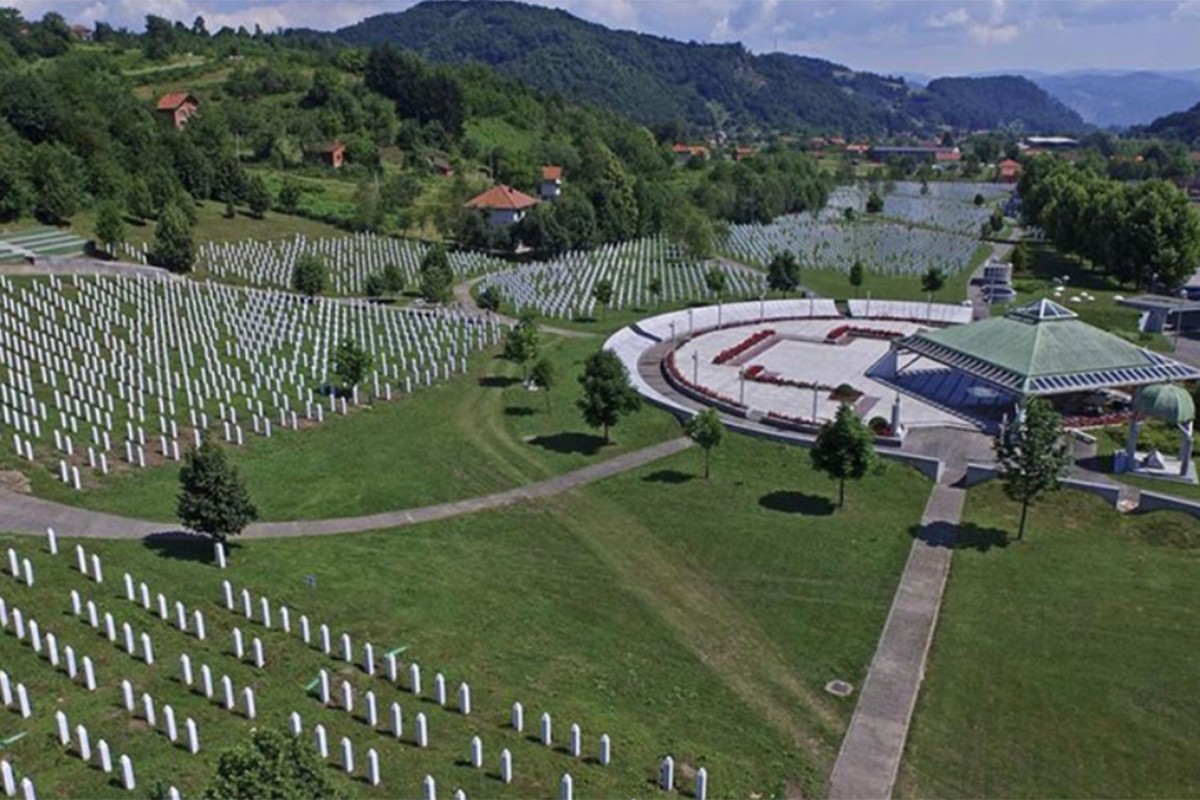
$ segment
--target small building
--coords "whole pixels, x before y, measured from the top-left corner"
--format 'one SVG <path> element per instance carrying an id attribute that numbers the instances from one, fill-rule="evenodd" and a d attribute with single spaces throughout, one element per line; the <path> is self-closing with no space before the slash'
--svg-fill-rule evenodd
<path id="1" fill-rule="evenodd" d="M 1078 140 L 1074 138 L 1063 136 L 1029 136 L 1024 139 L 1022 144 L 1029 149 L 1044 151 L 1053 150 L 1067 150 L 1076 148 L 1079 144 Z"/>
<path id="2" fill-rule="evenodd" d="M 306 154 L 310 160 L 318 162 L 327 167 L 334 169 L 339 169 L 344 165 L 346 146 L 342 141 L 335 141 L 321 144 L 308 150 Z"/>
<path id="3" fill-rule="evenodd" d="M 85 25 L 77 24 L 70 27 L 71 35 L 76 39 L 83 42 L 88 42 L 92 41 L 93 35 L 93 29 Z"/>
<path id="4" fill-rule="evenodd" d="M 684 143 L 675 143 L 672 147 L 672 152 L 680 159 L 685 161 L 694 158 L 705 160 L 709 159 L 710 153 L 708 148 L 702 145 L 691 145 Z"/>
<path id="5" fill-rule="evenodd" d="M 443 153 L 434 153 L 426 158 L 431 169 L 437 174 L 442 177 L 450 177 L 454 175 L 455 171 L 453 166 L 447 155 Z"/>
<path id="6" fill-rule="evenodd" d="M 562 195 L 562 185 L 563 167 L 554 165 L 547 165 L 542 167 L 542 177 L 539 189 L 540 200 L 552 202 Z"/>
<path id="7" fill-rule="evenodd" d="M 487 212 L 490 225 L 497 227 L 507 226 L 521 221 L 529 209 L 537 205 L 539 200 L 504 184 L 498 184 L 466 202 L 464 207 Z"/>
<path id="8" fill-rule="evenodd" d="M 733 156 L 735 161 L 740 162 L 755 155 L 757 151 L 753 148 L 749 147 L 737 147 L 734 151 Z"/>
<path id="9" fill-rule="evenodd" d="M 184 92 L 185 93 L 170 93 L 163 96 L 157 101 L 156 112 L 169 120 L 175 129 L 180 130 L 184 128 L 190 119 L 197 111 L 199 107 L 199 101 L 193 94 Z"/>
<path id="10" fill-rule="evenodd" d="M 997 165 L 997 176 L 999 181 L 1005 183 L 1014 183 L 1018 181 L 1022 173 L 1023 168 L 1020 162 L 1010 159 L 1006 159 Z"/>
<path id="11" fill-rule="evenodd" d="M 961 158 L 961 154 L 957 148 L 926 145 L 916 146 L 874 146 L 869 150 L 869 159 L 876 162 L 887 162 L 894 158 L 900 159 L 910 158 L 918 162 L 932 163 L 941 162 L 956 162 Z"/>

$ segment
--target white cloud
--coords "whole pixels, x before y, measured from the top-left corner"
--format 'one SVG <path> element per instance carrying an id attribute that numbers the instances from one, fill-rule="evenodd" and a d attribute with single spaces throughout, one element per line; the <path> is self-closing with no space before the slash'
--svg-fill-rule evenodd
<path id="1" fill-rule="evenodd" d="M 965 8 L 960 7 L 939 15 L 935 14 L 927 19 L 926 23 L 928 27 L 937 29 L 955 27 L 962 27 L 966 25 L 970 22 L 970 16 Z"/>
<path id="2" fill-rule="evenodd" d="M 974 24 L 969 27 L 968 32 L 971 39 L 981 45 L 1002 44 L 1009 44 L 1015 41 L 1021 32 L 1018 25 L 1014 24 L 998 25 Z"/>

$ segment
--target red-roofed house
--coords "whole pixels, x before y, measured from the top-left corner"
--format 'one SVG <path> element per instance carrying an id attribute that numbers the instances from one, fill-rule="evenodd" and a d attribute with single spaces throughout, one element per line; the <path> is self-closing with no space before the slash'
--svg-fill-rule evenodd
<path id="1" fill-rule="evenodd" d="M 345 156 L 346 146 L 342 141 L 334 141 L 319 145 L 309 150 L 307 154 L 310 159 L 318 161 L 324 165 L 333 169 L 340 169 L 343 165 Z"/>
<path id="2" fill-rule="evenodd" d="M 1022 165 L 1016 161 L 1011 159 L 1007 159 L 997 164 L 997 174 L 1000 182 L 1009 183 L 1014 183 L 1018 181 L 1022 172 Z"/>
<path id="3" fill-rule="evenodd" d="M 700 145 L 691 145 L 684 143 L 675 143 L 672 147 L 672 151 L 676 156 L 681 157 L 685 160 L 691 158 L 708 159 L 710 152 L 707 147 Z"/>
<path id="4" fill-rule="evenodd" d="M 169 93 L 159 99 L 156 106 L 156 112 L 170 119 L 172 126 L 178 130 L 185 127 L 190 118 L 198 109 L 199 103 L 196 97 L 189 93 Z"/>
<path id="5" fill-rule="evenodd" d="M 938 147 L 934 153 L 934 161 L 940 163 L 955 163 L 961 161 L 961 152 L 958 147 L 950 148 L 944 148 Z"/>
<path id="6" fill-rule="evenodd" d="M 734 151 L 734 160 L 739 162 L 756 154 L 757 151 L 753 148 L 749 147 L 737 147 Z"/>
<path id="7" fill-rule="evenodd" d="M 488 212 L 490 224 L 497 227 L 509 225 L 521 221 L 529 209 L 538 204 L 537 199 L 504 184 L 499 184 L 464 203 L 466 208 L 482 210 Z"/>
<path id="8" fill-rule="evenodd" d="M 563 167 L 554 165 L 548 165 L 542 167 L 542 178 L 539 190 L 540 198 L 545 201 L 554 201 L 562 194 L 562 185 Z"/>

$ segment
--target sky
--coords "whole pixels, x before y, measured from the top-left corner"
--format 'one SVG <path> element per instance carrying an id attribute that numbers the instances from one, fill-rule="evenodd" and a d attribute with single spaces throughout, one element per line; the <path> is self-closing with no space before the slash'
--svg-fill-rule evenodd
<path id="1" fill-rule="evenodd" d="M 941 76 L 1008 70 L 1059 72 L 1086 68 L 1180 70 L 1200 67 L 1200 0 L 534 0 L 608 26 L 698 42 L 741 42 L 754 52 L 780 51 L 829 59 L 861 70 Z M 15 5 L 32 18 L 51 10 L 59 11 L 72 22 L 106 21 L 139 29 L 146 13 L 189 22 L 201 14 L 212 31 L 224 25 L 334 29 L 381 12 L 404 10 L 416 0 L 76 0 L 0 0 L 0 5 Z"/>

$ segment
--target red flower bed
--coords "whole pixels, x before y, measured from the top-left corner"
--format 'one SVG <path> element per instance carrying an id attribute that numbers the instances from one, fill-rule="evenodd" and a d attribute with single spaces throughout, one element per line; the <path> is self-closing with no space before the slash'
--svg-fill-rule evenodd
<path id="1" fill-rule="evenodd" d="M 1065 417 L 1062 421 L 1063 427 L 1075 429 L 1124 424 L 1128 422 L 1132 415 L 1130 411 L 1124 411 L 1092 416 L 1081 416 Z"/>
<path id="2" fill-rule="evenodd" d="M 861 338 L 891 340 L 903 337 L 905 335 L 898 331 L 858 327 L 850 325 L 841 325 L 831 330 L 826 336 L 826 341 L 832 343 L 847 337 L 852 338 Z"/>
<path id="3" fill-rule="evenodd" d="M 738 356 L 776 334 L 773 329 L 763 329 L 755 333 L 739 343 L 718 353 L 711 363 L 719 365 L 727 362 Z"/>

